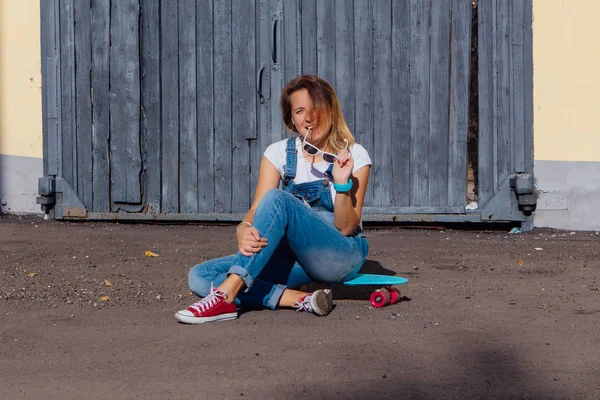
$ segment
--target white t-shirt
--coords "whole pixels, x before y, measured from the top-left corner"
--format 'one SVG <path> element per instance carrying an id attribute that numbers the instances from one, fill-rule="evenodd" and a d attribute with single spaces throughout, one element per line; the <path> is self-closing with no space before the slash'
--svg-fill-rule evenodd
<path id="1" fill-rule="evenodd" d="M 326 162 L 314 163 L 308 162 L 303 156 L 303 152 L 301 148 L 302 142 L 300 138 L 296 138 L 297 162 L 296 176 L 293 181 L 297 184 L 319 180 L 323 180 L 326 176 L 324 175 L 330 164 Z M 286 156 L 287 138 L 272 144 L 265 150 L 264 155 L 278 170 L 282 180 L 284 175 L 284 169 L 286 162 Z M 367 165 L 373 165 L 366 149 L 359 144 L 355 144 L 349 148 L 354 161 L 353 173 Z M 333 201 L 335 201 L 335 196 L 336 192 L 332 183 L 330 186 Z"/>

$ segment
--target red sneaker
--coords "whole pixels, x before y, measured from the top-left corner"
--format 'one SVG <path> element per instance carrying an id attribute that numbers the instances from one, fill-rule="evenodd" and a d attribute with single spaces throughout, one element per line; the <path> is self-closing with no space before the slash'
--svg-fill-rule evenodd
<path id="1" fill-rule="evenodd" d="M 211 293 L 198 302 L 193 304 L 185 310 L 180 310 L 175 314 L 175 318 L 182 323 L 193 324 L 199 324 L 209 322 L 231 320 L 236 319 L 238 316 L 236 305 L 235 303 L 229 303 L 225 301 L 226 295 L 225 293 L 215 288 L 214 287 Z"/>

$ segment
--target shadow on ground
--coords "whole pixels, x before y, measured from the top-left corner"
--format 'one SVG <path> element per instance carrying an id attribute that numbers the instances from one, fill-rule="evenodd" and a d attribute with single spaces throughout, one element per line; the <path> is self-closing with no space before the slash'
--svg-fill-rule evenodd
<path id="1" fill-rule="evenodd" d="M 335 300 L 368 300 L 371 294 L 374 290 L 379 289 L 382 285 L 347 286 L 340 284 L 331 284 L 311 283 L 307 289 L 309 292 L 321 288 L 331 288 L 333 291 Z M 395 271 L 385 268 L 380 262 L 373 260 L 367 260 L 361 269 L 359 273 L 368 274 L 373 274 L 395 276 L 400 276 Z M 410 275 L 414 275 L 414 273 L 403 273 L 401 276 L 410 279 Z M 402 301 L 409 301 L 410 299 L 403 297 Z"/>
<path id="2" fill-rule="evenodd" d="M 345 353 L 356 355 L 344 361 L 344 365 L 350 366 L 346 372 L 321 377 L 322 381 L 309 384 L 282 384 L 272 390 L 281 394 L 281 398 L 308 399 L 322 398 L 327 399 L 382 399 L 393 398 L 416 399 L 551 399 L 565 398 L 563 394 L 559 393 L 534 377 L 516 350 L 504 345 L 501 338 L 494 338 L 490 336 L 479 337 L 476 345 L 465 343 L 457 348 L 453 354 L 440 355 L 440 359 L 431 359 L 429 364 L 413 358 L 403 358 L 401 354 L 378 354 L 371 348 L 366 349 L 356 345 Z M 365 372 L 365 379 L 359 379 L 361 364 L 372 368 L 378 364 L 381 375 L 373 379 L 373 371 Z M 569 390 L 572 396 L 577 389 L 572 388 Z M 585 393 L 580 393 L 581 398 L 585 398 Z M 446 379 L 439 379 L 441 374 Z"/>

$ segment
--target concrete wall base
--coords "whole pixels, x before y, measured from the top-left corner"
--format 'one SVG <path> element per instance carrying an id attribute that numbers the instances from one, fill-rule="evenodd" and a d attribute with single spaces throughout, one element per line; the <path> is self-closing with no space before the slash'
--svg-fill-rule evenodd
<path id="1" fill-rule="evenodd" d="M 600 230 L 600 162 L 548 161 L 542 159 L 534 162 L 534 170 L 538 195 L 537 209 L 535 213 L 534 226 L 573 230 L 581 230 L 596 231 Z"/>
<path id="2" fill-rule="evenodd" d="M 38 178 L 43 176 L 43 162 L 42 158 L 5 155 L 0 154 L 0 212 L 7 213 L 27 213 L 42 214 L 40 206 L 36 204 L 36 200 L 38 189 Z"/>

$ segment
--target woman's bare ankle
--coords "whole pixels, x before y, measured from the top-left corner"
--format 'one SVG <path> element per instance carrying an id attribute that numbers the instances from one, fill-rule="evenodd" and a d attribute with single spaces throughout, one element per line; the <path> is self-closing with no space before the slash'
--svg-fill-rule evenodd
<path id="1" fill-rule="evenodd" d="M 245 286 L 243 279 L 239 276 L 235 274 L 230 274 L 226 279 L 218 288 L 221 291 L 226 294 L 225 301 L 231 303 L 235 302 L 237 295 Z"/>
<path id="2" fill-rule="evenodd" d="M 296 303 L 302 298 L 311 293 L 302 291 L 290 289 L 285 289 L 279 302 L 279 307 L 292 307 Z"/>

